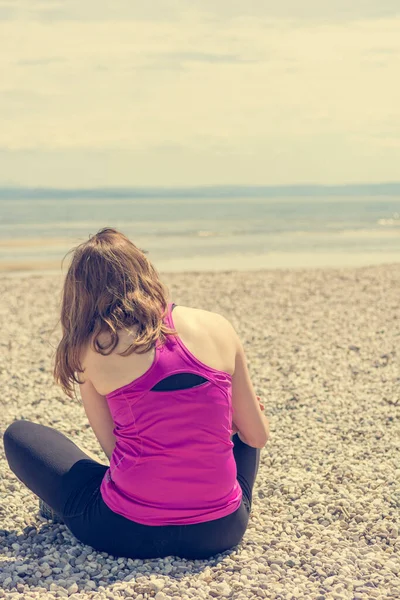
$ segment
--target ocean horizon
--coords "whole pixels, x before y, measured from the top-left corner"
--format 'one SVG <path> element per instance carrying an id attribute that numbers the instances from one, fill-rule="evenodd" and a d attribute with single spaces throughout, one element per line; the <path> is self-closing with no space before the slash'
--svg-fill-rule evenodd
<path id="1" fill-rule="evenodd" d="M 127 186 L 76 187 L 56 187 L 34 186 L 0 185 L 0 198 L 11 199 L 23 199 L 92 198 L 105 198 L 109 199 L 120 198 L 195 198 L 220 197 L 233 198 L 272 197 L 337 196 L 371 196 L 398 195 L 400 201 L 400 182 L 392 181 L 390 182 L 339 184 L 319 184 L 311 183 L 280 185 L 243 185 L 233 184 L 178 186 Z"/>

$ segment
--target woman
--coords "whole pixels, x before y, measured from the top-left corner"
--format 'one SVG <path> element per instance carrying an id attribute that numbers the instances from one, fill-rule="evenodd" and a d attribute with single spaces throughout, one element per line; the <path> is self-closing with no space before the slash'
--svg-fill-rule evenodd
<path id="1" fill-rule="evenodd" d="M 64 435 L 53 428 L 23 420 L 13 422 L 4 433 L 5 452 L 11 469 L 65 524 L 80 541 L 108 554 L 136 558 L 152 558 L 173 555 L 185 558 L 206 558 L 235 546 L 240 542 L 247 527 L 260 452 L 269 437 L 269 427 L 251 383 L 242 346 L 232 325 L 219 314 L 168 303 L 165 290 L 156 271 L 143 253 L 120 232 L 107 227 L 76 248 L 64 284 L 61 314 L 62 337 L 56 352 L 54 373 L 56 380 L 71 399 L 78 384 L 88 420 L 110 464 L 101 464 Z"/>

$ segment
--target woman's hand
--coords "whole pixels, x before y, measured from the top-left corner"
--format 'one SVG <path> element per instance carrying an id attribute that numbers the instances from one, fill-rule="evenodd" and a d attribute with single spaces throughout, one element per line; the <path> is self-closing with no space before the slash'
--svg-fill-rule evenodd
<path id="1" fill-rule="evenodd" d="M 232 426 L 231 437 L 239 431 L 235 424 L 232 421 Z M 265 409 L 264 405 L 263 405 L 260 397 L 258 396 L 256 396 L 257 400 L 258 400 L 261 411 L 264 411 Z"/>

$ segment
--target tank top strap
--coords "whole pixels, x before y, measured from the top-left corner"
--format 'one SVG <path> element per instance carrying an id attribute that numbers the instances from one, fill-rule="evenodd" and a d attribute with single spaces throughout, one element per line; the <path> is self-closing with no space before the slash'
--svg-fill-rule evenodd
<path id="1" fill-rule="evenodd" d="M 168 355 L 163 358 L 171 370 L 183 372 L 188 372 L 202 376 L 218 385 L 226 385 L 230 383 L 231 375 L 213 368 L 200 361 L 188 348 L 181 339 L 179 335 L 176 336 L 171 336 L 167 342 L 166 346 L 169 350 Z M 174 303 L 169 303 L 168 308 L 168 314 L 166 320 L 167 324 L 174 330 L 175 326 L 172 314 L 173 308 L 178 305 Z"/>
<path id="2" fill-rule="evenodd" d="M 171 302 L 167 304 L 167 311 L 165 319 L 166 324 L 173 329 L 172 310 L 177 305 Z"/>

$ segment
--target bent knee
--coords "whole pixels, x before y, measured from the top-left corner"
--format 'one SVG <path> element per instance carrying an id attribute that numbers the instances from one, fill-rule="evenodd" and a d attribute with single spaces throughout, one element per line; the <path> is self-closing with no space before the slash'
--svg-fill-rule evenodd
<path id="1" fill-rule="evenodd" d="M 10 449 L 12 445 L 16 445 L 17 444 L 24 439 L 27 427 L 31 424 L 30 422 L 22 419 L 18 419 L 20 420 L 16 420 L 8 426 L 4 432 L 3 437 L 3 441 L 6 454 L 7 454 L 7 449 Z"/>
<path id="2" fill-rule="evenodd" d="M 14 421 L 6 428 L 6 429 L 4 433 L 4 437 L 13 437 L 21 431 L 26 425 L 30 423 L 29 421 L 22 419 L 18 419 Z"/>

